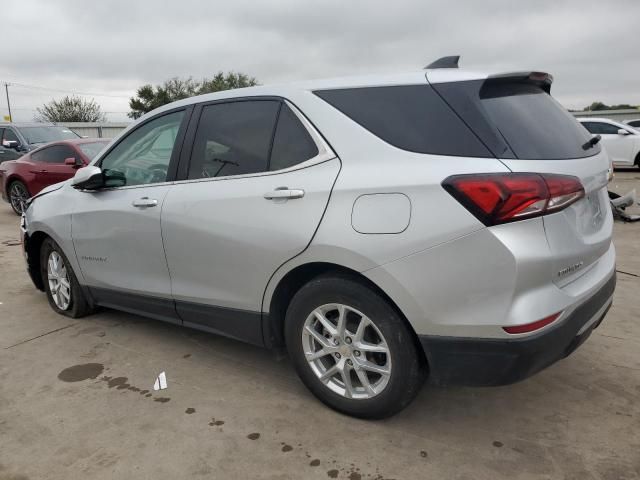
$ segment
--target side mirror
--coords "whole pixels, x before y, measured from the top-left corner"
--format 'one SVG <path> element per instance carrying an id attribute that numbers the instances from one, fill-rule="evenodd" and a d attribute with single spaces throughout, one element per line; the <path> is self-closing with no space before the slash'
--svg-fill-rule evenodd
<path id="1" fill-rule="evenodd" d="M 630 132 L 624 129 L 619 129 L 617 133 L 620 135 L 625 136 L 630 134 Z"/>
<path id="2" fill-rule="evenodd" d="M 102 171 L 99 167 L 93 166 L 88 166 L 83 168 L 79 168 L 72 180 L 71 184 L 73 188 L 81 190 L 97 190 L 105 186 L 104 176 Z"/>
<path id="3" fill-rule="evenodd" d="M 19 142 L 14 140 L 5 140 L 4 142 L 3 140 L 3 145 L 5 148 L 9 148 L 17 150 L 19 149 Z"/>
<path id="4" fill-rule="evenodd" d="M 75 168 L 80 168 L 84 166 L 82 159 L 73 157 L 69 157 L 64 160 L 64 164 L 69 166 L 73 166 Z"/>

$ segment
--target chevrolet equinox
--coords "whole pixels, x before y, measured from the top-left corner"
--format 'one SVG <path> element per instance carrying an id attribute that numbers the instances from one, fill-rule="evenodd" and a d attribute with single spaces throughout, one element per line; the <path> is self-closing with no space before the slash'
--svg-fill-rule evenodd
<path id="1" fill-rule="evenodd" d="M 279 86 L 260 86 L 197 96 L 163 106 L 138 119 L 69 181 L 50 186 L 29 201 L 21 225 L 29 275 L 56 312 L 73 317 L 85 316 L 101 305 L 227 336 L 270 348 L 286 347 L 300 379 L 322 401 L 338 411 L 364 418 L 380 418 L 396 413 L 410 403 L 427 377 L 433 384 L 498 385 L 522 380 L 572 353 L 601 322 L 611 304 L 615 283 L 615 255 L 607 193 L 608 157 L 594 138 L 550 96 L 551 75 L 540 72 L 487 74 L 458 70 L 456 57 L 447 57 L 416 73 L 326 80 Z"/>

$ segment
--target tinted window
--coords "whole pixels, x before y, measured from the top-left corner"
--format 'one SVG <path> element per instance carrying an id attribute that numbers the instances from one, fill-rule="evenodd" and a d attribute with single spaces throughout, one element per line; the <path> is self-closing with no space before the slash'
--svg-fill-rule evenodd
<path id="1" fill-rule="evenodd" d="M 79 136 L 68 128 L 61 126 L 39 126 L 35 127 L 20 127 L 20 131 L 29 144 L 46 143 L 63 140 L 79 138 Z"/>
<path id="2" fill-rule="evenodd" d="M 592 134 L 606 134 L 617 135 L 620 127 L 606 123 L 602 122 L 582 122 L 583 126 Z"/>
<path id="3" fill-rule="evenodd" d="M 137 185 L 166 182 L 168 169 L 176 137 L 185 111 L 180 111 L 161 116 L 145 123 L 135 129 L 116 145 L 101 161 L 101 167 L 107 176 L 111 173 L 118 176 L 123 175 L 125 179 L 125 185 Z"/>
<path id="4" fill-rule="evenodd" d="M 13 130 L 9 128 L 4 129 L 3 142 L 6 141 L 14 141 L 19 143 L 17 144 L 21 144 L 17 136 Z"/>
<path id="5" fill-rule="evenodd" d="M 31 159 L 36 162 L 42 163 L 59 164 L 63 164 L 66 158 L 75 158 L 77 155 L 75 151 L 70 147 L 65 145 L 55 145 L 41 149 L 31 154 Z"/>
<path id="6" fill-rule="evenodd" d="M 277 170 L 290 167 L 307 160 L 319 154 L 318 149 L 305 127 L 301 123 L 293 111 L 285 104 L 283 104 L 278 117 L 278 122 L 274 139 L 269 167 L 270 170 Z"/>
<path id="7" fill-rule="evenodd" d="M 209 105 L 203 108 L 195 136 L 189 171 L 189 179 L 247 174 L 267 171 L 269 152 L 278 110 L 280 105 L 279 101 L 239 101 Z"/>
<path id="8" fill-rule="evenodd" d="M 634 127 L 640 127 L 640 120 L 636 120 L 628 122 L 628 124 Z"/>
<path id="9" fill-rule="evenodd" d="M 562 159 L 579 158 L 592 155 L 600 151 L 599 144 L 585 151 L 582 147 L 590 138 L 587 132 L 583 129 L 572 115 L 537 85 L 523 82 L 507 81 L 503 79 L 491 79 L 487 81 L 474 81 L 434 84 L 434 87 L 491 149 L 497 157 L 529 159 Z"/>
<path id="10" fill-rule="evenodd" d="M 92 142 L 90 143 L 83 143 L 76 145 L 90 161 L 106 146 L 108 142 Z"/>
<path id="11" fill-rule="evenodd" d="M 421 153 L 465 156 L 490 157 L 490 153 L 470 130 L 429 85 L 410 85 L 408 86 L 377 87 L 316 91 L 315 94 L 319 96 L 381 139 L 401 149 Z"/>

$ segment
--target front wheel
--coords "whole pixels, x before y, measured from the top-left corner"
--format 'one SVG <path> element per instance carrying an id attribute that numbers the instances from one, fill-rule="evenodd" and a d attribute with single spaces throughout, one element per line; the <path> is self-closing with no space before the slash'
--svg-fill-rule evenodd
<path id="1" fill-rule="evenodd" d="M 92 309 L 76 277 L 68 260 L 58 245 L 52 239 L 48 238 L 43 241 L 40 260 L 42 278 L 49 303 L 53 310 L 60 314 L 74 318 L 78 318 L 91 313 Z"/>
<path id="2" fill-rule="evenodd" d="M 9 201 L 13 210 L 17 215 L 21 215 L 23 213 L 27 200 L 31 197 L 25 184 L 20 181 L 15 180 L 9 185 L 8 192 Z"/>
<path id="3" fill-rule="evenodd" d="M 307 387 L 323 402 L 335 410 L 361 418 L 383 418 L 393 415 L 408 405 L 418 392 L 424 380 L 424 364 L 422 353 L 417 347 L 413 335 L 401 317 L 383 297 L 356 278 L 335 275 L 318 277 L 300 289 L 293 298 L 287 312 L 285 323 L 286 344 L 297 372 Z"/>

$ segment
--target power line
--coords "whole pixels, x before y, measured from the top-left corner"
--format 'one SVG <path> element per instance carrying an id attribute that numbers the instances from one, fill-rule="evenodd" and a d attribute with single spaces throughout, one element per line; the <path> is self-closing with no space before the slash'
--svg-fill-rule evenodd
<path id="1" fill-rule="evenodd" d="M 117 98 L 130 98 L 130 96 L 122 95 L 116 95 L 99 93 L 85 92 L 53 88 L 31 85 L 13 82 L 3 82 L 7 85 L 16 86 L 20 87 L 33 89 L 38 90 L 59 92 L 64 93 L 69 93 L 77 95 L 86 96 L 104 97 Z"/>

